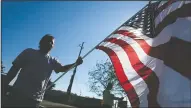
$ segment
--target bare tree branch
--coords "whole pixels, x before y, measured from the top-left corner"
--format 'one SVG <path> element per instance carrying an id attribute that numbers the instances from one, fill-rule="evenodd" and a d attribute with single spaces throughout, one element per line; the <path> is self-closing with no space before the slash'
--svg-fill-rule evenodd
<path id="1" fill-rule="evenodd" d="M 96 67 L 93 70 L 89 71 L 88 76 L 89 74 L 89 87 L 91 92 L 93 92 L 99 96 L 101 96 L 103 91 L 106 87 L 109 82 L 112 82 L 114 85 L 112 91 L 115 95 L 116 94 L 123 96 L 125 94 L 119 83 L 119 82 L 115 75 L 114 69 L 110 61 L 106 60 L 108 61 L 96 63 Z"/>

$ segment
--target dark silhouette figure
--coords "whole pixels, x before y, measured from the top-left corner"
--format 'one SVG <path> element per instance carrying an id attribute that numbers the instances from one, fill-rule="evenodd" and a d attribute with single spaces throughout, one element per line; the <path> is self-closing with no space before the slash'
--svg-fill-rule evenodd
<path id="1" fill-rule="evenodd" d="M 13 88 L 10 93 L 8 97 L 8 99 L 5 105 L 3 106 L 18 107 L 33 107 L 38 108 L 40 103 L 43 99 L 45 91 L 46 88 L 49 81 L 50 76 L 53 70 L 57 73 L 60 72 L 65 72 L 69 69 L 76 63 L 78 65 L 82 64 L 83 61 L 81 57 L 78 58 L 75 63 L 71 64 L 65 65 L 63 66 L 58 60 L 53 57 L 51 57 L 49 53 L 54 46 L 55 41 L 54 37 L 49 34 L 48 34 L 43 37 L 42 38 L 39 43 L 39 48 L 38 50 L 30 48 L 25 49 L 23 52 L 18 55 L 16 59 L 12 62 L 12 66 L 9 71 L 6 78 L 5 85 L 9 86 L 7 85 L 10 83 L 20 70 L 20 72 L 16 81 L 13 86 Z"/>
<path id="2" fill-rule="evenodd" d="M 116 97 L 112 94 L 111 94 L 110 90 L 112 89 L 113 85 L 112 83 L 108 83 L 107 87 L 106 88 L 103 93 L 103 108 L 112 108 L 113 104 L 113 100 L 121 100 L 122 102 L 123 98 L 124 97 L 120 98 Z"/>

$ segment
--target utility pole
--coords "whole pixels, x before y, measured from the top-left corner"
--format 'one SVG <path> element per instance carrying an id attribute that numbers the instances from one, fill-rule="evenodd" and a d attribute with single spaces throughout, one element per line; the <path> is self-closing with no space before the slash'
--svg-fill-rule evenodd
<path id="1" fill-rule="evenodd" d="M 70 100 L 70 96 L 72 87 L 75 74 L 76 74 L 77 66 L 75 66 L 73 73 L 72 77 L 71 75 L 70 83 L 67 90 L 68 100 L 69 102 Z M 80 47 L 80 51 L 78 57 L 80 57 L 81 51 L 82 51 L 84 42 L 83 41 L 81 45 L 79 45 Z"/>
<path id="2" fill-rule="evenodd" d="M 4 68 L 5 68 L 2 61 L 1 62 L 1 73 L 4 73 Z"/>

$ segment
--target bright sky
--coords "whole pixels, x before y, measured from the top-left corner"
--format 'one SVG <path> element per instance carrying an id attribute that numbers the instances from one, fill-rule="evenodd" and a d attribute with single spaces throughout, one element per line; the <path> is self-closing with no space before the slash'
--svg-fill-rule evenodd
<path id="1" fill-rule="evenodd" d="M 79 44 L 85 42 L 83 51 L 82 52 L 82 56 L 84 55 L 94 47 L 107 36 L 148 3 L 148 1 L 82 1 L 60 1 L 32 2 L 26 1 L 28 2 L 2 2 L 2 60 L 6 68 L 5 71 L 7 73 L 10 68 L 12 62 L 20 52 L 27 48 L 31 48 L 38 49 L 38 43 L 42 36 L 48 33 L 53 35 L 56 39 L 54 48 L 51 52 L 51 55 L 59 59 L 60 63 L 66 64 L 73 63 L 77 58 L 80 49 Z M 74 82 L 72 89 L 72 92 L 84 96 L 95 97 L 99 98 L 93 92 L 89 92 L 88 79 L 88 71 L 93 70 L 97 61 L 104 61 L 109 58 L 105 53 L 99 50 L 95 50 L 84 59 L 84 63 L 78 67 Z M 72 73 L 72 69 L 56 83 L 56 89 L 65 91 L 67 90 Z M 63 73 L 55 74 L 54 71 L 51 77 L 53 81 Z"/>

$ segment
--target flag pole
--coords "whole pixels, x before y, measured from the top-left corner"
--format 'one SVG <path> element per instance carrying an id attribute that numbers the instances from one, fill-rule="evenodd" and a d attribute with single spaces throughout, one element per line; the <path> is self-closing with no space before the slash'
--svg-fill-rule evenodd
<path id="1" fill-rule="evenodd" d="M 95 49 L 96 49 L 96 47 L 100 45 L 103 41 L 109 37 L 115 32 L 122 26 L 127 22 L 128 22 L 133 18 L 139 13 L 143 10 L 142 9 L 143 9 L 148 5 L 147 3 L 147 5 L 143 7 L 143 8 L 135 14 L 129 19 L 115 30 L 110 34 L 102 41 L 100 42 L 88 52 L 81 58 L 83 59 L 88 55 Z M 65 72 L 61 75 L 53 82 L 52 83 L 52 84 L 45 89 L 45 92 L 48 88 L 52 87 L 50 86 L 52 85 L 56 82 L 70 70 L 76 66 L 76 62 L 75 64 L 71 66 L 68 70 L 65 71 L 67 72 Z"/>

